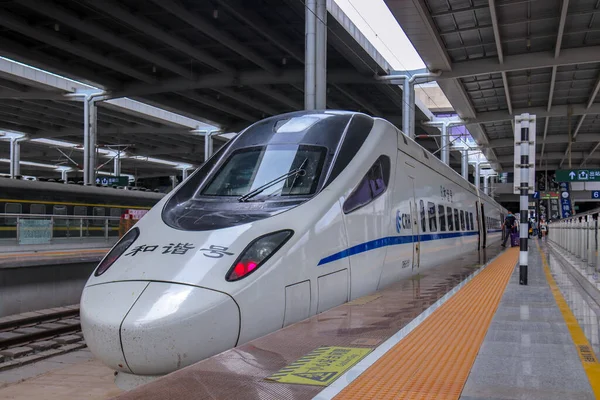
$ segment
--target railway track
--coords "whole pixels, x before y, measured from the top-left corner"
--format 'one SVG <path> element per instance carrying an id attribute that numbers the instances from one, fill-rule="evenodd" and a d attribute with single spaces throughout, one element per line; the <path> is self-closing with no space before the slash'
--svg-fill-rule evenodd
<path id="1" fill-rule="evenodd" d="M 46 310 L 41 310 L 0 319 L 0 371 L 35 362 L 47 358 L 85 347 L 83 338 L 80 332 L 81 328 L 79 320 L 79 306 L 70 306 Z"/>

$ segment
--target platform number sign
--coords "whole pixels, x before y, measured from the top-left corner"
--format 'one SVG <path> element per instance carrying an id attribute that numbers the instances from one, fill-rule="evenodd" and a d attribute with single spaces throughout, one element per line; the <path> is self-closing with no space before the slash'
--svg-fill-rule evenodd
<path id="1" fill-rule="evenodd" d="M 600 191 L 592 191 L 591 193 L 592 199 L 596 199 L 600 200 Z"/>

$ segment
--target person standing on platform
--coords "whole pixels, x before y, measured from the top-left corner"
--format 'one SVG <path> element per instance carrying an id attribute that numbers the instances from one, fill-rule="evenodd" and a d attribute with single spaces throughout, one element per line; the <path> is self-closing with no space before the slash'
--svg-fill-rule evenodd
<path id="1" fill-rule="evenodd" d="M 511 233 L 516 224 L 516 218 L 513 213 L 509 211 L 502 225 L 503 230 L 505 234 L 503 242 L 501 245 L 502 247 L 506 247 L 506 242 L 510 236 Z"/>

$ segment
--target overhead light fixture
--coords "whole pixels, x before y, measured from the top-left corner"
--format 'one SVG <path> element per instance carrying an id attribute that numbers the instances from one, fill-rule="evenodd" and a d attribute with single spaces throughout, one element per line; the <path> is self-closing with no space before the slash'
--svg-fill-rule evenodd
<path id="1" fill-rule="evenodd" d="M 218 9 L 214 9 L 213 12 L 213 17 L 214 19 L 218 19 L 219 15 L 219 11 Z"/>

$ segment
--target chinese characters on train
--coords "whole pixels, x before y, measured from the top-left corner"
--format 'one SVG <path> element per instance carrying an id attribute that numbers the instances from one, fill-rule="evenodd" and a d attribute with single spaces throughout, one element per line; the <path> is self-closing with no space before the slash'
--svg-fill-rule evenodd
<path id="1" fill-rule="evenodd" d="M 161 254 L 184 255 L 190 250 L 195 248 L 194 244 L 186 243 L 171 243 L 168 245 L 163 246 L 157 245 L 148 245 L 144 244 L 133 248 L 130 252 L 126 253 L 125 256 L 136 256 L 138 253 L 153 252 L 160 248 Z M 203 255 L 210 258 L 220 258 L 226 255 L 234 255 L 230 252 L 227 252 L 228 248 L 224 246 L 210 245 L 209 247 L 200 249 Z"/>
<path id="2" fill-rule="evenodd" d="M 452 202 L 453 200 L 453 193 L 451 189 L 448 189 L 442 185 L 440 185 L 440 192 L 441 198 L 447 200 L 445 201 Z"/>

